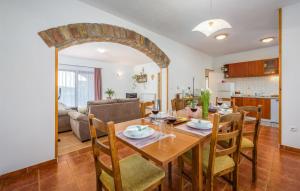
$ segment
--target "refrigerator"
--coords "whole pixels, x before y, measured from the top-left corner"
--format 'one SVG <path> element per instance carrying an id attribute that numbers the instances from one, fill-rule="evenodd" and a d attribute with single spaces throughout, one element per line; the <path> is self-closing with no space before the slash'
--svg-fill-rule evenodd
<path id="1" fill-rule="evenodd" d="M 274 98 L 272 99 L 271 100 L 271 122 L 275 123 L 279 123 L 279 100 L 278 98 Z"/>
<path id="2" fill-rule="evenodd" d="M 223 82 L 224 80 L 224 74 L 219 72 L 210 72 L 209 75 L 209 88 L 210 88 L 212 92 L 211 101 L 213 103 L 215 103 L 216 97 L 227 98 L 229 98 L 235 94 L 235 84 L 231 82 Z"/>
<path id="3" fill-rule="evenodd" d="M 235 84 L 231 82 L 220 82 L 218 85 L 217 97 L 226 98 L 232 98 L 230 97 L 234 96 L 235 90 Z"/>

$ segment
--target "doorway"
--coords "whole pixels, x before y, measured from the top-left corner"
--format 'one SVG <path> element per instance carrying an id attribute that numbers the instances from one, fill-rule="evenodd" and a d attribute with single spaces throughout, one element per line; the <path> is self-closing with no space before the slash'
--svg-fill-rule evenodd
<path id="1" fill-rule="evenodd" d="M 167 110 L 168 104 L 168 67 L 170 60 L 166 54 L 154 43 L 146 37 L 131 30 L 125 28 L 107 24 L 87 23 L 76 23 L 63 26 L 60 26 L 42 31 L 38 33 L 39 35 L 49 47 L 55 47 L 55 117 L 55 159 L 58 155 L 57 143 L 58 137 L 58 67 L 58 63 L 59 51 L 63 49 L 71 46 L 85 43 L 90 42 L 108 42 L 117 43 L 128 46 L 140 51 L 146 55 L 155 63 L 159 66 L 160 70 L 161 92 L 158 97 L 161 99 L 163 110 Z"/>

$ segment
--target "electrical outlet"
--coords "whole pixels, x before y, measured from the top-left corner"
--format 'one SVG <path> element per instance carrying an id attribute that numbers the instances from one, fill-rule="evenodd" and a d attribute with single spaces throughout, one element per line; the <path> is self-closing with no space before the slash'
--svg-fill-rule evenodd
<path id="1" fill-rule="evenodd" d="M 294 125 L 290 125 L 290 131 L 293 132 L 297 132 L 298 130 L 298 128 Z"/>

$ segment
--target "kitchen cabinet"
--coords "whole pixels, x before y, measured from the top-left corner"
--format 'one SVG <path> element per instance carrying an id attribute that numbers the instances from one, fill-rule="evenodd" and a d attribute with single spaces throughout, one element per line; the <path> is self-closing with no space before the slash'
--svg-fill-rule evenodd
<path id="1" fill-rule="evenodd" d="M 233 78 L 254 77 L 271 75 L 275 75 L 279 73 L 278 58 L 273 58 L 275 59 L 256 60 L 256 61 L 243 62 L 231 64 L 228 64 L 224 65 L 224 72 L 225 78 Z"/>
<path id="2" fill-rule="evenodd" d="M 264 66 L 264 75 L 270 75 L 279 74 L 279 60 L 277 59 L 270 59 L 268 60 L 264 60 L 262 61 Z"/>
<path id="3" fill-rule="evenodd" d="M 244 62 L 242 63 L 234 64 L 230 64 L 228 69 L 228 73 L 229 77 L 241 77 L 248 76 L 248 62 Z"/>
<path id="4" fill-rule="evenodd" d="M 248 76 L 251 77 L 260 76 L 264 76 L 264 63 L 261 61 L 251 61 L 253 62 L 248 62 Z"/>
<path id="5" fill-rule="evenodd" d="M 242 106 L 243 106 L 243 98 L 241 97 L 235 97 L 235 105 L 239 107 Z"/>
<path id="6" fill-rule="evenodd" d="M 233 97 L 235 98 L 235 102 L 236 106 L 240 107 L 243 106 L 255 106 L 262 105 L 262 118 L 265 119 L 271 119 L 271 99 L 269 98 L 262 98 L 244 97 Z M 254 113 L 249 113 L 248 116 L 255 117 L 256 117 Z"/>

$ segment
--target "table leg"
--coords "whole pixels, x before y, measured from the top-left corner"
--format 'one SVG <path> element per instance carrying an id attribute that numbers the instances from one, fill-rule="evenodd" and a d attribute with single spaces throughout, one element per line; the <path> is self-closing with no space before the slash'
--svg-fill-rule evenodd
<path id="1" fill-rule="evenodd" d="M 192 149 L 193 154 L 192 152 L 193 159 L 192 161 L 193 171 L 193 190 L 196 191 L 202 191 L 203 189 L 203 181 L 202 164 L 202 144 L 200 144 L 196 146 Z"/>
<path id="2" fill-rule="evenodd" d="M 168 165 L 168 179 L 169 187 L 171 190 L 172 186 L 172 162 L 169 162 Z"/>

